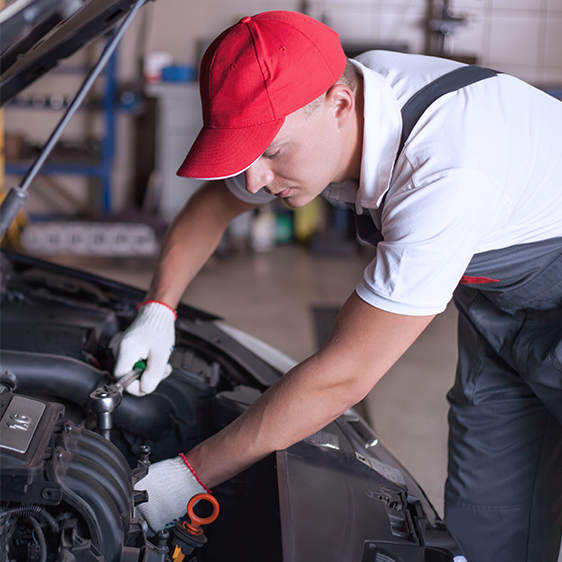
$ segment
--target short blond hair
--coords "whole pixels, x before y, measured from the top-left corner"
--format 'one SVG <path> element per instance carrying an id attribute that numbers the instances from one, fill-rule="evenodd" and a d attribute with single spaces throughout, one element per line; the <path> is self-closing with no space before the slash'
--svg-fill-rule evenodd
<path id="1" fill-rule="evenodd" d="M 352 63 L 350 59 L 347 59 L 346 66 L 342 74 L 336 83 L 340 83 L 344 84 L 349 87 L 352 91 L 356 90 L 359 80 L 360 73 L 356 66 Z"/>
<path id="2" fill-rule="evenodd" d="M 347 58 L 346 66 L 341 76 L 334 84 L 343 84 L 350 88 L 354 93 L 356 89 L 359 81 L 359 71 L 351 61 Z M 311 115 L 321 104 L 325 98 L 326 92 L 324 93 L 302 108 L 307 116 Z"/>

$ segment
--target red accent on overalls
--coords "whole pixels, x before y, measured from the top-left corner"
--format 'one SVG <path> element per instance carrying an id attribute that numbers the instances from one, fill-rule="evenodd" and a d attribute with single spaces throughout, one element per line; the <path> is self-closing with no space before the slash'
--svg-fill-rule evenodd
<path id="1" fill-rule="evenodd" d="M 499 282 L 499 280 L 485 277 L 477 276 L 469 276 L 463 275 L 458 283 L 463 285 L 468 284 L 483 284 L 490 283 Z"/>

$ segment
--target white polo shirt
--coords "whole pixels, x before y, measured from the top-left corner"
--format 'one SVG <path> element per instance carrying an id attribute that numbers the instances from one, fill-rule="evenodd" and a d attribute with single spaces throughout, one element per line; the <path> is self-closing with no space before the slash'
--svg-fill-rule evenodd
<path id="1" fill-rule="evenodd" d="M 358 295 L 373 306 L 394 313 L 410 315 L 430 315 L 444 311 L 473 254 L 562 236 L 562 102 L 510 76 L 500 75 L 445 95 L 431 105 L 417 123 L 395 165 L 401 130 L 400 109 L 409 98 L 426 84 L 461 65 L 445 59 L 373 50 L 358 57 L 356 66 L 363 72 L 365 92 L 364 141 L 360 184 L 353 182 L 330 186 L 328 197 L 354 203 L 358 212 L 369 212 L 384 236 L 384 241 L 378 244 L 376 257 L 368 266 L 356 288 Z M 226 181 L 229 188 L 241 200 L 260 204 L 274 198 L 263 191 L 253 195 L 247 192 L 242 175 Z"/>

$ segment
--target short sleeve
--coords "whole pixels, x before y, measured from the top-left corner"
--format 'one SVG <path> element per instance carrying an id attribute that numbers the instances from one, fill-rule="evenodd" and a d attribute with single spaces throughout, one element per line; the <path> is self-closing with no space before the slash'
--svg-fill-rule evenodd
<path id="1" fill-rule="evenodd" d="M 377 256 L 366 268 L 362 279 L 356 287 L 356 292 L 362 299 L 376 307 L 393 313 L 417 316 L 437 314 L 444 310 L 483 237 L 499 221 L 504 220 L 510 208 L 498 188 L 486 176 L 453 171 L 429 183 L 425 187 L 404 189 L 387 200 L 382 216 L 382 233 L 385 240 L 377 245 Z"/>

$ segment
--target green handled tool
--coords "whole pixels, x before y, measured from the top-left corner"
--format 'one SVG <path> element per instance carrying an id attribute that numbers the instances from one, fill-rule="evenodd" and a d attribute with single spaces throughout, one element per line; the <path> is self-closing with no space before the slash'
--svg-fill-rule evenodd
<path id="1" fill-rule="evenodd" d="M 121 403 L 123 392 L 132 382 L 140 377 L 146 368 L 146 361 L 140 360 L 134 364 L 133 369 L 126 374 L 114 383 L 109 385 L 105 384 L 91 392 L 90 397 L 90 406 L 96 417 L 96 424 L 98 432 L 109 441 L 110 437 L 110 432 L 113 426 L 112 413 L 117 406 Z"/>
<path id="2" fill-rule="evenodd" d="M 133 369 L 118 379 L 118 380 L 115 384 L 120 387 L 121 391 L 124 391 L 133 381 L 138 379 L 143 373 L 146 368 L 146 360 L 139 360 L 134 364 Z"/>

